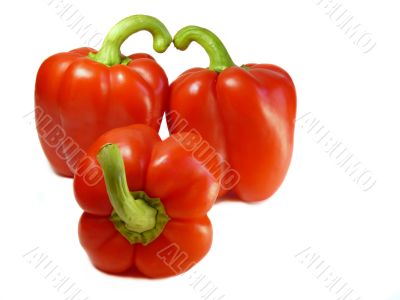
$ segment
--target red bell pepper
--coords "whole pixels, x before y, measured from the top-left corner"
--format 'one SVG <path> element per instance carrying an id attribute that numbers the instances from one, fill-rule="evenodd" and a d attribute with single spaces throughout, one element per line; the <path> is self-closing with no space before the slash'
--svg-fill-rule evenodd
<path id="1" fill-rule="evenodd" d="M 220 39 L 207 29 L 194 26 L 189 26 L 180 30 L 174 37 L 175 48 L 186 50 L 192 41 L 199 43 L 209 55 L 210 65 L 208 69 L 196 68 L 187 71 L 172 83 L 170 100 L 167 115 L 167 122 L 171 133 L 194 130 L 200 134 L 216 151 L 222 159 L 224 169 L 230 168 L 236 170 L 240 177 L 238 183 L 232 187 L 221 185 L 226 191 L 233 190 L 240 199 L 247 201 L 263 200 L 271 196 L 281 184 L 287 172 L 292 154 L 296 107 L 296 98 L 295 87 L 288 73 L 279 67 L 268 64 L 249 64 L 239 67 L 235 65 Z"/>
<path id="2" fill-rule="evenodd" d="M 90 158 L 81 161 L 79 168 L 88 169 L 87 164 L 95 163 L 103 169 L 104 178 L 94 186 L 86 182 L 84 176 L 76 175 L 74 181 L 74 190 L 77 201 L 85 212 L 81 218 L 79 228 L 80 241 L 94 265 L 99 269 L 111 273 L 121 273 L 136 270 L 149 277 L 162 277 L 174 275 L 184 272 L 200 260 L 209 250 L 212 240 L 212 226 L 206 214 L 218 196 L 219 185 L 206 166 L 194 158 L 191 152 L 182 147 L 182 141 L 193 138 L 188 134 L 176 134 L 161 142 L 156 131 L 145 125 L 138 124 L 112 130 L 99 137 L 87 151 Z"/>
<path id="3" fill-rule="evenodd" d="M 54 170 L 61 175 L 72 177 L 79 161 L 84 154 L 84 150 L 100 135 L 110 129 L 137 123 L 147 124 L 157 130 L 164 111 L 169 92 L 168 80 L 164 71 L 149 54 L 136 54 L 125 57 L 120 52 L 121 45 L 129 36 L 139 31 L 144 30 L 151 32 L 154 39 L 154 49 L 158 52 L 164 52 L 169 46 L 172 40 L 168 31 L 160 21 L 152 17 L 140 15 L 135 15 L 122 20 L 112 28 L 106 37 L 99 52 L 89 48 L 82 48 L 54 55 L 45 60 L 38 71 L 35 90 L 36 120 L 40 141 L 46 156 Z"/>

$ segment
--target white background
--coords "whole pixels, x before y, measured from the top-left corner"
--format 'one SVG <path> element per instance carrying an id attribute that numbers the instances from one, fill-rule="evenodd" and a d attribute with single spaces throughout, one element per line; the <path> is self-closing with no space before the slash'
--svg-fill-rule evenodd
<path id="1" fill-rule="evenodd" d="M 254 62 L 279 64 L 290 73 L 297 87 L 298 99 L 298 117 L 310 113 L 318 119 L 326 131 L 335 136 L 376 179 L 376 185 L 366 192 L 325 152 L 322 143 L 299 122 L 296 131 L 294 156 L 287 178 L 278 192 L 267 201 L 254 205 L 237 202 L 217 203 L 209 213 L 214 229 L 214 241 L 211 251 L 195 268 L 193 276 L 204 275 L 203 286 L 209 281 L 216 288 L 215 299 L 225 294 L 222 299 L 323 299 L 332 300 L 340 298 L 327 288 L 326 274 L 317 279 L 316 271 L 296 255 L 310 246 L 309 252 L 315 254 L 354 292 L 344 300 L 367 299 L 400 300 L 400 252 L 399 133 L 400 26 L 398 0 L 367 1 L 355 0 L 340 2 L 377 44 L 370 52 L 365 54 L 362 47 L 355 45 L 326 13 L 327 9 L 315 0 L 245 1 L 182 1 L 172 0 L 122 1 L 87 1 L 67 0 L 93 27 L 103 34 L 119 20 L 131 14 L 150 14 L 162 20 L 173 34 L 185 25 L 199 25 L 209 28 L 221 37 L 237 64 Z M 123 278 L 106 275 L 93 268 L 78 241 L 77 226 L 81 211 L 74 199 L 71 180 L 55 176 L 49 167 L 39 145 L 32 119 L 23 117 L 32 111 L 35 76 L 42 61 L 51 54 L 85 46 L 85 41 L 57 14 L 58 8 L 47 0 L 29 1 L 1 1 L 0 13 L 1 101 L 1 212 L 0 299 L 65 299 L 66 295 L 54 288 L 56 281 L 51 277 L 45 278 L 43 268 L 37 267 L 25 254 L 38 247 L 62 276 L 66 276 L 83 291 L 73 300 L 90 299 L 206 299 L 189 275 L 161 280 Z M 153 54 L 149 33 L 139 33 L 127 41 L 122 48 L 125 54 L 144 51 L 154 55 L 166 71 L 171 81 L 188 67 L 207 66 L 209 60 L 203 50 L 195 44 L 185 52 L 179 52 L 172 47 L 163 55 Z M 164 127 L 161 135 L 167 136 Z"/>

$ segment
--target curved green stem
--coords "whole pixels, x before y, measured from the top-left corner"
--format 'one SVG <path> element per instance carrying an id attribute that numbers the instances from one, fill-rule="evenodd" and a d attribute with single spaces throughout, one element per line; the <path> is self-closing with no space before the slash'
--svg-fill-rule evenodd
<path id="1" fill-rule="evenodd" d="M 128 229 L 140 233 L 151 229 L 155 227 L 157 210 L 150 206 L 142 199 L 135 199 L 129 191 L 125 173 L 124 163 L 118 147 L 117 145 L 107 144 L 99 151 L 97 158 L 102 168 L 109 198 L 115 212 L 125 224 Z"/>
<path id="2" fill-rule="evenodd" d="M 145 30 L 151 33 L 153 37 L 153 47 L 156 52 L 161 53 L 165 52 L 168 48 L 172 41 L 172 38 L 164 24 L 154 17 L 143 15 L 133 15 L 122 20 L 113 26 L 105 38 L 101 47 L 101 48 L 97 54 L 91 53 L 88 55 L 94 60 L 109 66 L 120 64 L 127 64 L 130 60 L 121 54 L 120 49 L 124 41 L 130 36 L 139 31 Z"/>
<path id="3" fill-rule="evenodd" d="M 213 71 L 220 72 L 227 68 L 235 65 L 230 56 L 227 50 L 220 39 L 213 33 L 207 29 L 195 26 L 188 26 L 183 28 L 175 35 L 174 40 L 174 44 L 177 49 L 182 50 L 186 50 L 193 41 L 198 43 L 204 48 L 208 55 L 210 59 L 210 64 L 209 69 Z"/>

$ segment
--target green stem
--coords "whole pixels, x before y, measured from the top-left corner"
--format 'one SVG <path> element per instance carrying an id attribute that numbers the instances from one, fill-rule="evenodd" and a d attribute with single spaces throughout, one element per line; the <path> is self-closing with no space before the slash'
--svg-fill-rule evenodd
<path id="1" fill-rule="evenodd" d="M 174 40 L 174 44 L 177 49 L 182 50 L 186 50 L 193 41 L 197 42 L 199 44 L 204 48 L 208 55 L 210 59 L 210 64 L 209 69 L 217 72 L 221 72 L 225 69 L 235 65 L 230 56 L 227 50 L 220 39 L 213 33 L 207 29 L 195 26 L 188 26 L 183 28 L 175 35 Z"/>
<path id="2" fill-rule="evenodd" d="M 97 158 L 102 168 L 109 198 L 115 212 L 125 224 L 126 228 L 137 233 L 141 233 L 154 228 L 156 224 L 156 220 L 157 210 L 149 205 L 142 199 L 135 199 L 129 191 L 125 173 L 124 163 L 117 145 L 107 144 L 99 151 Z"/>
<path id="3" fill-rule="evenodd" d="M 145 30 L 151 33 L 153 37 L 153 47 L 156 52 L 161 53 L 165 52 L 171 43 L 173 39 L 164 24 L 154 17 L 142 15 L 133 15 L 122 20 L 113 26 L 105 38 L 101 47 L 101 48 L 97 54 L 91 53 L 88 55 L 94 60 L 109 66 L 120 64 L 126 64 L 131 60 L 122 55 L 120 49 L 124 41 L 130 36 L 139 31 Z"/>

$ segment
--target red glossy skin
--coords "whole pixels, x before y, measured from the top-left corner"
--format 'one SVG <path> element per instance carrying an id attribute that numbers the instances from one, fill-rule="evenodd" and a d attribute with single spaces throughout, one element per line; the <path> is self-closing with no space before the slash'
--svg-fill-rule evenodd
<path id="1" fill-rule="evenodd" d="M 69 52 L 53 55 L 43 62 L 37 74 L 35 94 L 35 106 L 40 108 L 40 113 L 36 114 L 37 127 L 41 144 L 46 156 L 54 170 L 60 175 L 72 177 L 79 161 L 87 147 L 101 134 L 111 129 L 136 123 L 146 124 L 158 131 L 169 93 L 168 80 L 165 73 L 152 57 L 146 54 L 135 54 L 128 57 L 132 59 L 127 66 L 117 65 L 110 67 L 97 62 L 88 57 L 89 52 L 97 53 L 95 49 L 79 48 Z M 74 154 L 73 148 L 83 150 L 78 154 Z M 48 116 L 50 121 L 43 122 L 43 115 Z M 71 148 L 71 140 L 75 146 Z"/>
<path id="2" fill-rule="evenodd" d="M 162 142 L 156 131 L 144 125 L 134 125 L 112 130 L 99 137 L 88 150 L 89 156 L 95 159 L 98 152 L 103 145 L 109 143 L 118 144 L 123 157 L 130 191 L 144 191 L 151 197 L 160 198 L 168 215 L 171 219 L 168 223 L 159 237 L 146 246 L 139 244 L 131 245 L 115 228 L 112 222 L 108 219 L 111 214 L 112 209 L 103 179 L 96 186 L 88 186 L 85 182 L 84 177 L 77 175 L 74 180 L 74 190 L 77 201 L 85 212 L 81 218 L 79 226 L 79 235 L 80 241 L 95 266 L 102 271 L 116 274 L 131 271 L 135 269 L 146 276 L 155 278 L 176 275 L 185 271 L 200 260 L 209 250 L 212 240 L 212 226 L 206 214 L 217 198 L 219 186 L 217 182 L 207 169 L 188 152 L 172 137 Z M 179 253 L 175 253 L 175 258 L 184 253 L 177 262 L 171 266 L 156 254 L 169 246 L 179 249 Z M 79 167 L 86 168 L 84 159 Z"/>
<path id="3" fill-rule="evenodd" d="M 179 114 L 179 118 L 188 120 L 189 127 L 196 129 L 230 165 L 240 176 L 240 181 L 232 189 L 239 198 L 246 201 L 256 201 L 263 200 L 271 196 L 280 186 L 287 172 L 292 155 L 296 108 L 296 95 L 294 85 L 289 75 L 282 69 L 274 65 L 262 64 L 249 64 L 244 68 L 230 67 L 219 73 L 208 69 L 196 68 L 183 73 L 171 86 L 171 93 L 168 111 L 174 111 Z M 171 134 L 178 132 L 181 128 L 171 129 L 177 121 L 176 114 L 171 114 L 172 117 L 167 119 Z M 229 191 L 225 189 L 220 196 Z"/>

